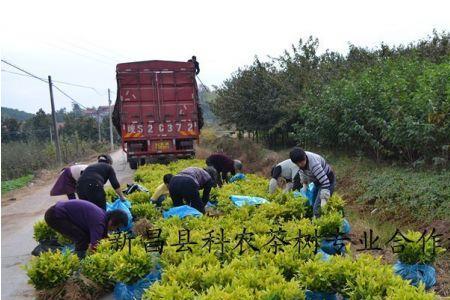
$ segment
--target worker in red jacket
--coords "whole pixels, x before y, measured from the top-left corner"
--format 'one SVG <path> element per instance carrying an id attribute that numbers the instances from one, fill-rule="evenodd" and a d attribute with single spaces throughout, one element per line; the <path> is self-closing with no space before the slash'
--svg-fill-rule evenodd
<path id="1" fill-rule="evenodd" d="M 215 168 L 218 173 L 218 185 L 222 187 L 223 181 L 228 182 L 228 173 L 230 173 L 233 177 L 237 172 L 241 172 L 243 166 L 241 161 L 232 159 L 225 155 L 226 154 L 217 153 L 209 156 L 206 160 L 207 165 Z"/>

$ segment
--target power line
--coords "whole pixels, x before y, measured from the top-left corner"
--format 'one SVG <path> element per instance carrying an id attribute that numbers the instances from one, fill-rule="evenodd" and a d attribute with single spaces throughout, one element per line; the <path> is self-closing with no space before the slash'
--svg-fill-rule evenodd
<path id="1" fill-rule="evenodd" d="M 92 90 L 100 96 L 102 96 L 106 95 L 106 92 L 102 94 L 96 88 L 89 86 L 78 84 L 61 81 L 54 80 L 53 82 L 55 82 L 67 85 L 83 88 L 90 89 Z M 33 79 L 33 76 L 16 72 L 10 71 L 5 69 L 1 69 L 2 72 L 4 72 L 22 76 L 27 77 L 32 77 Z M 47 81 L 46 81 L 47 83 L 49 82 Z"/>
<path id="2" fill-rule="evenodd" d="M 46 83 L 48 83 L 48 81 L 33 74 L 27 71 L 23 70 L 23 69 L 12 64 L 2 59 L 1 60 L 2 62 L 6 64 L 23 72 L 27 74 L 32 77 L 42 81 Z"/>
<path id="3" fill-rule="evenodd" d="M 1 61 L 8 65 L 21 71 L 27 74 L 32 77 L 42 81 L 48 84 L 48 81 L 33 74 L 13 64 L 8 62 L 5 60 L 1 59 Z M 73 101 L 73 102 L 86 109 L 86 107 L 80 103 L 70 96 L 57 86 L 52 83 L 53 88 L 54 87 L 64 95 Z"/>
<path id="4" fill-rule="evenodd" d="M 78 45 L 68 41 L 62 41 L 65 43 L 69 45 L 84 51 L 88 53 L 94 54 L 94 55 L 102 57 L 107 59 L 115 63 L 118 63 L 116 62 L 121 60 L 110 56 L 105 55 L 99 52 L 95 51 L 89 49 Z"/>
<path id="5" fill-rule="evenodd" d="M 87 58 L 101 63 L 110 66 L 113 64 L 110 62 L 105 61 L 94 57 L 83 54 L 73 50 L 58 46 L 53 45 L 53 44 L 48 43 L 46 44 L 54 48 L 64 51 L 69 52 L 73 54 Z"/>

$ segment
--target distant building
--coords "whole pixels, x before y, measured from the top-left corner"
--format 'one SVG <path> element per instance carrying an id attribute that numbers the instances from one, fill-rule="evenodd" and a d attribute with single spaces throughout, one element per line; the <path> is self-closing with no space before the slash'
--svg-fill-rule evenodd
<path id="1" fill-rule="evenodd" d="M 100 106 L 97 108 L 88 108 L 82 111 L 83 115 L 92 117 L 96 119 L 99 117 L 100 119 L 100 121 L 104 119 L 102 118 L 109 117 L 109 107 L 107 106 Z M 114 109 L 114 105 L 111 106 L 111 111 L 115 110 Z"/>

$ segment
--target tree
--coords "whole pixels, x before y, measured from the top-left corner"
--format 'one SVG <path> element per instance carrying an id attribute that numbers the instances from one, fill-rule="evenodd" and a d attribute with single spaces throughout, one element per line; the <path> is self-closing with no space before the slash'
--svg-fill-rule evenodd
<path id="1" fill-rule="evenodd" d="M 2 119 L 2 135 L 1 133 L 2 139 L 2 143 L 4 142 L 17 141 L 23 139 L 21 130 L 20 132 L 21 123 L 15 119 L 13 118 L 5 118 L 7 119 Z"/>
<path id="2" fill-rule="evenodd" d="M 51 116 L 46 114 L 41 108 L 31 119 L 27 120 L 24 126 L 24 132 L 28 139 L 36 139 L 42 141 L 50 140 L 50 130 L 52 123 Z"/>

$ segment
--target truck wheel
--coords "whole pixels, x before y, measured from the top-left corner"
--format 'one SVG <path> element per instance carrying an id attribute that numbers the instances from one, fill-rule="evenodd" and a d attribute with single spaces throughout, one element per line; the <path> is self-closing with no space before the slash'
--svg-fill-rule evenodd
<path id="1" fill-rule="evenodd" d="M 137 160 L 134 159 L 129 161 L 129 165 L 131 169 L 136 170 L 138 166 Z"/>

